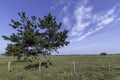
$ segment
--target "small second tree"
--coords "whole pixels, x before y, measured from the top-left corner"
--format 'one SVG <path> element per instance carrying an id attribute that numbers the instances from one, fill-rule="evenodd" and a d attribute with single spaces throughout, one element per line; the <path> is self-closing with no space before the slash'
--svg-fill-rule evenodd
<path id="1" fill-rule="evenodd" d="M 55 52 L 59 52 L 57 50 L 60 48 L 65 46 L 69 44 L 70 43 L 66 40 L 68 36 L 67 37 L 68 31 L 69 30 L 63 30 L 62 32 L 61 27 L 62 23 L 57 23 L 56 21 L 56 17 L 53 16 L 49 13 L 46 17 L 45 15 L 43 19 L 40 19 L 40 26 L 43 31 L 44 38 L 44 42 L 43 45 L 44 43 L 43 48 L 44 48 L 43 51 L 45 54 L 44 55 L 46 56 L 47 64 L 47 68 L 49 66 L 50 58 L 49 60 L 49 55 L 51 55 L 51 53 L 55 51 Z"/>

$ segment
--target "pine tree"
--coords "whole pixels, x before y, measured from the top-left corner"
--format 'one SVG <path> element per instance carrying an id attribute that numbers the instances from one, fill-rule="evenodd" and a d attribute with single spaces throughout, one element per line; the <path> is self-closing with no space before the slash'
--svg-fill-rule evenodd
<path id="1" fill-rule="evenodd" d="M 66 46 L 70 43 L 66 40 L 67 38 L 68 30 L 61 30 L 61 27 L 62 23 L 59 23 L 59 25 L 56 21 L 56 17 L 52 16 L 50 13 L 42 19 L 35 16 L 27 17 L 25 13 L 26 12 L 21 12 L 23 13 L 18 13 L 20 20 L 18 21 L 15 20 L 11 20 L 12 24 L 11 22 L 10 26 L 17 31 L 9 36 L 4 36 L 2 37 L 6 40 L 8 40 L 12 42 L 6 47 L 7 53 L 6 51 L 6 55 L 12 55 L 17 56 L 19 62 L 21 59 L 21 58 L 23 55 L 28 56 L 34 55 L 34 56 L 38 54 L 42 54 L 42 55 L 46 56 L 46 60 L 48 65 L 47 66 L 49 65 L 49 61 L 50 61 L 48 56 L 51 55 L 52 52 L 58 52 L 57 50 L 62 47 Z"/>
<path id="2" fill-rule="evenodd" d="M 43 31 L 43 34 L 45 34 L 44 37 L 44 46 L 43 44 L 44 51 L 42 52 L 46 53 L 44 55 L 46 56 L 47 62 L 47 68 L 48 66 L 50 61 L 49 56 L 50 54 L 51 56 L 51 53 L 55 51 L 55 52 L 59 52 L 57 50 L 60 48 L 65 46 L 69 44 L 68 40 L 67 42 L 66 40 L 68 36 L 67 37 L 68 30 L 63 30 L 62 32 L 61 27 L 62 23 L 59 23 L 59 25 L 56 21 L 56 17 L 52 16 L 50 12 L 47 16 L 44 16 L 44 19 L 40 19 L 41 26 L 40 24 L 40 26 Z"/>
<path id="3" fill-rule="evenodd" d="M 8 37 L 9 36 L 3 36 L 4 39 L 7 40 L 11 41 L 13 43 L 8 44 L 7 48 L 5 49 L 7 50 L 6 54 L 9 54 L 17 56 L 19 61 L 20 61 L 20 60 L 22 56 L 22 55 L 31 56 L 29 55 L 34 55 L 38 54 L 37 51 L 36 47 L 38 43 L 39 45 L 41 38 L 41 34 L 39 32 L 40 28 L 38 28 L 37 18 L 35 16 L 31 16 L 29 19 L 26 15 L 25 12 L 21 12 L 23 13 L 18 13 L 19 17 L 20 17 L 20 21 L 11 20 L 12 23 L 10 25 L 11 27 L 17 31 L 17 32 L 12 34 Z"/>

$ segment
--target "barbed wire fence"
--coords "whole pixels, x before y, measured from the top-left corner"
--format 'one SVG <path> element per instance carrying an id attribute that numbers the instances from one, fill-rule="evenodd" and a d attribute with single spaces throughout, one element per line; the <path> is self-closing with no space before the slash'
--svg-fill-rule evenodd
<path id="1" fill-rule="evenodd" d="M 62 62 L 65 64 L 61 65 L 63 63 L 57 63 L 57 65 L 61 66 L 61 68 L 67 69 L 67 68 L 73 72 L 74 73 L 79 72 L 83 72 L 87 70 L 93 70 L 97 71 L 97 70 L 101 72 L 105 72 L 109 74 L 110 73 L 115 69 L 120 68 L 120 63 L 113 65 L 115 64 L 110 61 L 103 62 L 105 63 L 103 64 L 102 62 L 102 64 L 94 62 L 84 63 L 84 64 L 80 62 L 72 61 L 74 62 Z M 0 62 L 0 64 L 1 66 L 4 65 L 3 67 L 0 67 L 0 71 L 8 71 L 8 72 L 21 69 L 22 70 L 25 66 L 26 65 L 22 65 L 14 63 L 9 61 L 10 62 L 4 63 L 5 62 Z M 41 69 L 41 65 L 42 67 L 41 63 L 43 62 L 39 62 L 37 66 L 36 64 L 36 68 L 38 69 L 39 72 Z"/>

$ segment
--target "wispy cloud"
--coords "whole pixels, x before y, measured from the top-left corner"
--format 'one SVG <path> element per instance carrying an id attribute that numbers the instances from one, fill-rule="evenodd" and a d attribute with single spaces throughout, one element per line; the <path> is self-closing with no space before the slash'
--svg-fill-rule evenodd
<path id="1" fill-rule="evenodd" d="M 68 10 L 68 9 L 74 1 L 68 0 L 54 0 L 55 2 L 55 4 L 50 7 L 51 10 L 55 10 L 57 8 L 61 5 L 63 6 L 62 9 L 62 10 L 65 14 Z"/>
<path id="2" fill-rule="evenodd" d="M 114 22 L 115 18 L 116 17 L 111 16 L 113 17 L 107 18 L 106 19 L 101 21 L 101 22 L 98 23 L 96 28 L 87 32 L 83 35 L 78 37 L 75 39 L 73 40 L 77 42 L 82 40 L 86 38 L 88 36 L 102 29 L 111 23 Z"/>
<path id="3" fill-rule="evenodd" d="M 55 2 L 55 4 L 50 7 L 51 10 L 55 10 L 59 5 L 64 4 L 64 0 L 61 0 L 57 1 L 59 0 L 54 0 Z"/>
<path id="4" fill-rule="evenodd" d="M 86 0 L 83 1 L 84 4 L 81 4 L 77 5 L 77 6 L 74 12 L 74 19 L 77 21 L 71 26 L 73 26 L 71 31 L 70 34 L 71 37 L 75 37 L 71 39 L 71 42 L 78 42 L 84 39 L 88 36 L 104 28 L 110 24 L 116 22 L 114 21 L 119 20 L 118 15 L 119 17 L 119 11 L 117 10 L 119 6 L 115 6 L 112 8 L 108 10 L 102 12 L 96 13 L 93 14 L 94 7 L 92 6 L 88 6 L 88 1 Z"/>
<path id="5" fill-rule="evenodd" d="M 92 7 L 90 7 L 78 6 L 75 11 L 74 14 L 75 19 L 76 23 L 72 26 L 74 26 L 71 33 L 71 36 L 76 36 L 74 35 L 79 36 L 81 36 L 78 34 L 82 34 L 79 32 L 82 32 L 86 27 L 90 25 L 91 22 L 89 20 L 91 17 L 91 13 Z M 84 21 L 87 20 L 89 21 Z"/>
<path id="6" fill-rule="evenodd" d="M 66 16 L 67 14 L 68 16 L 68 13 L 70 9 L 69 9 L 75 2 L 76 1 L 71 1 L 69 0 L 68 2 L 64 2 L 65 4 L 62 9 L 62 10 Z M 64 0 L 64 1 L 65 1 L 66 0 Z"/>
<path id="7" fill-rule="evenodd" d="M 62 23 L 63 21 L 64 26 L 67 26 L 69 30 L 70 28 L 70 19 L 66 16 L 64 17 Z"/>
<path id="8" fill-rule="evenodd" d="M 86 38 L 96 32 L 108 26 L 109 25 L 118 21 L 120 21 L 120 15 L 119 17 L 120 9 L 119 10 L 120 6 L 120 5 L 116 5 L 111 8 L 100 12 L 99 10 L 96 14 L 94 11 L 95 11 L 94 5 L 89 5 L 89 0 L 75 1 L 69 0 L 71 1 L 67 0 L 61 0 L 57 2 L 53 7 L 53 9 L 57 7 L 59 5 L 63 5 L 61 6 L 61 10 L 60 14 L 63 15 L 60 17 L 63 17 L 62 21 L 64 26 L 65 26 L 70 30 L 69 34 L 69 38 L 71 42 L 78 42 Z"/>
<path id="9" fill-rule="evenodd" d="M 115 17 L 114 14 L 113 16 L 106 18 L 98 23 L 97 26 L 101 27 L 99 26 L 105 26 L 109 24 L 114 21 Z"/>

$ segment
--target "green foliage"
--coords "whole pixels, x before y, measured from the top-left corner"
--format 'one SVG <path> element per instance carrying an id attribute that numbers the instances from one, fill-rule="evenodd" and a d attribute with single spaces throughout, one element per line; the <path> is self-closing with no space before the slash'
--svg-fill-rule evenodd
<path id="1" fill-rule="evenodd" d="M 22 59 L 20 59 L 24 62 L 25 61 L 33 62 L 31 61 L 40 62 L 40 57 L 32 56 L 28 56 L 30 57 L 22 57 Z"/>
<path id="2" fill-rule="evenodd" d="M 40 23 L 41 23 L 40 27 L 43 29 L 44 39 L 44 46 L 42 47 L 44 47 L 46 52 L 48 52 L 48 55 L 52 53 L 50 52 L 56 51 L 57 53 L 57 49 L 65 46 L 66 45 L 70 44 L 68 43 L 70 42 L 66 41 L 66 39 L 68 36 L 67 37 L 68 30 L 66 30 L 60 31 L 60 30 L 62 23 L 59 23 L 59 25 L 56 21 L 56 17 L 54 17 L 49 13 L 48 15 L 43 18 L 45 19 L 40 19 Z"/>
<path id="3" fill-rule="evenodd" d="M 22 56 L 22 55 L 27 56 L 42 54 L 43 55 L 50 55 L 52 51 L 53 52 L 56 51 L 57 53 L 58 48 L 64 47 L 65 46 L 69 44 L 68 40 L 67 42 L 66 40 L 68 36 L 67 37 L 68 30 L 60 30 L 61 28 L 61 23 L 58 24 L 56 21 L 56 17 L 52 16 L 50 13 L 42 19 L 35 16 L 34 15 L 30 17 L 27 17 L 25 12 L 21 12 L 23 13 L 18 13 L 18 14 L 20 18 L 20 20 L 19 21 L 11 19 L 11 24 L 9 24 L 12 28 L 16 30 L 17 32 L 12 34 L 9 36 L 2 35 L 4 36 L 2 37 L 6 40 L 8 40 L 12 42 L 6 47 L 7 53 L 6 51 L 6 55 L 14 55 L 18 57 L 18 60 L 20 60 Z"/>

